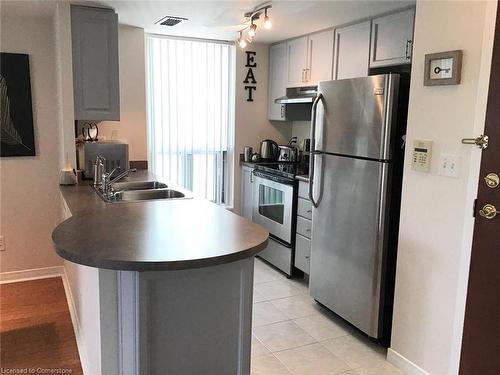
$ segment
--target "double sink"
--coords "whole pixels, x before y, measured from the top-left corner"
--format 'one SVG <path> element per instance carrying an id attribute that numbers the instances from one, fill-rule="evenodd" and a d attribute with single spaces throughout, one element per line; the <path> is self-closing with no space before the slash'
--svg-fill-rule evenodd
<path id="1" fill-rule="evenodd" d="M 101 190 L 95 189 L 99 196 L 105 201 L 110 203 L 121 202 L 132 202 L 149 200 L 168 199 L 181 199 L 192 198 L 181 191 L 169 188 L 167 184 L 157 181 L 133 181 L 129 182 L 117 182 L 112 185 L 112 194 L 103 194 Z"/>

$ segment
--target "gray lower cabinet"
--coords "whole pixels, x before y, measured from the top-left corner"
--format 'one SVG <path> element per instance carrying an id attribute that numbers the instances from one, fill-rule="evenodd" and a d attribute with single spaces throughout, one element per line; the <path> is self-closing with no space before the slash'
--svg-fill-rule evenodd
<path id="1" fill-rule="evenodd" d="M 371 48 L 370 67 L 378 67 L 411 63 L 412 54 L 414 23 L 415 9 L 409 9 L 402 12 L 392 14 L 377 18 L 372 20 Z"/>
<path id="2" fill-rule="evenodd" d="M 312 205 L 308 197 L 309 182 L 299 181 L 297 212 L 297 224 L 295 246 L 295 258 L 294 263 L 295 267 L 307 274 L 310 273 L 311 233 L 312 229 Z"/>
<path id="3" fill-rule="evenodd" d="M 253 206 L 253 192 L 254 188 L 253 179 L 253 168 L 246 166 L 242 166 L 241 183 L 241 216 L 246 218 L 252 220 Z"/>
<path id="4" fill-rule="evenodd" d="M 311 240 L 300 235 L 300 234 L 296 234 L 295 257 L 295 267 L 301 270 L 307 274 L 311 273 L 310 272 L 310 264 L 311 244 Z"/>
<path id="5" fill-rule="evenodd" d="M 74 103 L 75 120 L 120 120 L 119 73 L 118 38 L 118 15 L 111 9 L 71 5 L 71 22 L 73 69 Z"/>

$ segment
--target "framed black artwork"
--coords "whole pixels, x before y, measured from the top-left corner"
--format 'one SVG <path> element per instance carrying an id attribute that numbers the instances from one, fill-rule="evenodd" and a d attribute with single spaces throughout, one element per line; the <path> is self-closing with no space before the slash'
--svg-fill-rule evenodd
<path id="1" fill-rule="evenodd" d="M 4 157 L 19 156 L 35 156 L 35 148 L 32 104 L 29 59 L 28 54 L 2 53 L 0 55 L 0 132 L 0 156 Z"/>

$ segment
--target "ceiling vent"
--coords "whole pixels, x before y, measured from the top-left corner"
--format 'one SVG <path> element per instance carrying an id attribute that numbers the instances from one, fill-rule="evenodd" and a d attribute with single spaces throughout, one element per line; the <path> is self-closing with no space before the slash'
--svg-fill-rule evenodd
<path id="1" fill-rule="evenodd" d="M 187 18 L 178 17 L 174 16 L 166 16 L 164 17 L 155 23 L 156 24 L 162 25 L 165 26 L 174 26 L 183 21 L 187 20 Z"/>

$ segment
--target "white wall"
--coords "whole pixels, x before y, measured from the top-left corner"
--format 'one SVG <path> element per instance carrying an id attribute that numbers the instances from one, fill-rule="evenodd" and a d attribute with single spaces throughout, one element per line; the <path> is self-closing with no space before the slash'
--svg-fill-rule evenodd
<path id="1" fill-rule="evenodd" d="M 235 104 L 235 144 L 234 161 L 235 165 L 234 172 L 234 211 L 240 213 L 241 187 L 241 168 L 239 165 L 239 158 L 245 146 L 252 146 L 255 152 L 259 152 L 259 146 L 262 139 L 270 138 L 280 143 L 287 142 L 291 135 L 291 123 L 287 122 L 271 122 L 267 120 L 268 75 L 269 50 L 269 46 L 264 44 L 254 43 L 245 48 L 249 51 L 254 51 L 257 53 L 255 59 L 257 63 L 257 68 L 252 68 L 257 82 L 257 90 L 253 92 L 254 102 L 247 102 L 247 92 L 244 88 L 244 81 L 248 70 L 245 66 L 246 62 L 246 55 L 245 51 L 236 46 L 236 71 Z"/>
<path id="2" fill-rule="evenodd" d="M 99 123 L 99 135 L 111 139 L 114 134 L 116 134 L 115 138 L 123 141 L 129 144 L 129 160 L 147 160 L 147 136 L 146 113 L 146 89 L 145 66 L 145 42 L 143 29 L 124 25 L 119 25 L 119 56 L 120 86 L 120 121 L 106 121 Z"/>
<path id="3" fill-rule="evenodd" d="M 58 105 L 56 84 L 54 26 L 52 17 L 21 17 L 13 15 L 2 9 L 1 20 L 1 39 L 0 44 L 2 52 L 28 53 L 30 62 L 32 95 L 36 153 L 36 157 L 12 157 L 0 159 L 1 191 L 1 221 L 0 230 L 6 241 L 6 251 L 0 253 L 0 272 L 6 272 L 61 265 L 62 261 L 53 250 L 51 235 L 53 228 L 60 222 L 62 213 L 59 196 L 58 179 L 61 155 L 59 124 L 55 109 Z"/>
<path id="4" fill-rule="evenodd" d="M 428 373 L 437 375 L 456 374 L 460 349 L 467 276 L 473 226 L 472 209 L 478 178 L 480 152 L 477 148 L 459 143 L 461 138 L 479 135 L 484 125 L 487 83 L 491 61 L 492 38 L 496 3 L 474 2 L 430 2 L 422 1 L 417 3 L 408 127 L 408 144 L 404 176 L 392 342 L 389 359 L 403 368 L 410 374 Z M 423 86 L 424 55 L 429 53 L 462 49 L 464 54 L 461 84 L 456 86 L 428 87 Z M 433 157 L 430 174 L 410 170 L 411 145 L 415 139 L 434 140 Z M 448 178 L 437 175 L 440 153 L 453 153 L 460 157 L 460 178 Z"/>

